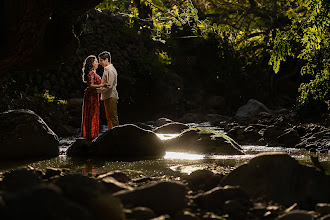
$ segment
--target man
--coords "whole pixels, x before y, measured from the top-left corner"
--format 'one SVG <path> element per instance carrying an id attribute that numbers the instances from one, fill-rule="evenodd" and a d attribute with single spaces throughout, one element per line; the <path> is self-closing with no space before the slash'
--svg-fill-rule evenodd
<path id="1" fill-rule="evenodd" d="M 98 55 L 99 59 L 99 62 L 102 67 L 104 67 L 104 72 L 102 78 L 102 84 L 108 83 L 109 85 L 100 91 L 101 93 L 101 98 L 104 102 L 105 111 L 107 120 L 108 128 L 109 129 L 110 129 L 115 126 L 119 125 L 117 109 L 117 105 L 119 97 L 118 98 L 118 93 L 116 88 L 117 84 L 117 72 L 115 68 L 111 62 L 111 56 L 109 52 L 105 51 Z"/>

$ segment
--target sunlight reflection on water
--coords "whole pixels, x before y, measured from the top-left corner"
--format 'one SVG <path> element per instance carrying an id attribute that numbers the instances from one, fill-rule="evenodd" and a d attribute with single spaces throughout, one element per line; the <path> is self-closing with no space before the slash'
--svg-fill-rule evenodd
<path id="1" fill-rule="evenodd" d="M 305 164 L 311 164 L 309 151 L 294 148 L 272 147 L 251 145 L 241 146 L 245 155 L 226 155 L 202 154 L 187 152 L 166 152 L 165 158 L 154 160 L 146 160 L 126 162 L 124 161 L 114 161 L 91 159 L 85 159 L 71 158 L 66 156 L 66 152 L 69 146 L 78 138 L 81 138 L 79 136 L 64 138 L 60 138 L 60 151 L 62 152 L 60 156 L 52 159 L 32 162 L 31 161 L 16 163 L 9 162 L 5 164 L 0 164 L 0 172 L 8 170 L 17 167 L 22 167 L 29 166 L 37 168 L 57 167 L 58 168 L 68 168 L 75 171 L 81 172 L 102 173 L 116 170 L 119 171 L 127 172 L 138 177 L 145 175 L 154 176 L 158 176 L 171 175 L 175 172 L 189 174 L 194 171 L 204 169 L 210 170 L 215 173 L 225 174 L 229 172 L 244 163 L 257 156 L 257 154 L 265 152 L 283 152 L 287 153 L 301 162 Z M 329 154 L 319 155 L 320 162 L 326 167 L 330 168 L 330 159 Z M 177 137 L 180 134 L 155 134 L 162 140 L 166 140 Z M 222 132 L 221 128 L 214 128 L 207 124 L 199 124 L 199 127 L 205 127 L 218 132 Z M 107 127 L 102 127 L 101 132 L 105 132 Z M 189 124 L 190 128 L 198 124 Z"/>
<path id="2" fill-rule="evenodd" d="M 205 157 L 204 155 L 200 154 L 195 154 L 179 152 L 166 152 L 166 156 L 165 154 L 164 159 L 174 159 L 191 160 L 197 160 L 204 159 Z"/>

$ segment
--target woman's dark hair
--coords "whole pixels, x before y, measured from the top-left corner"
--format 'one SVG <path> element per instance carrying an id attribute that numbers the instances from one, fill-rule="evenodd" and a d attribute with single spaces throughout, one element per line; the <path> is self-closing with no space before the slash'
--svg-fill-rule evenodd
<path id="1" fill-rule="evenodd" d="M 82 74 L 82 81 L 85 83 L 87 83 L 87 79 L 86 79 L 89 72 L 92 70 L 94 61 L 95 61 L 96 58 L 97 60 L 96 56 L 92 55 L 89 56 L 85 59 L 83 63 Z"/>

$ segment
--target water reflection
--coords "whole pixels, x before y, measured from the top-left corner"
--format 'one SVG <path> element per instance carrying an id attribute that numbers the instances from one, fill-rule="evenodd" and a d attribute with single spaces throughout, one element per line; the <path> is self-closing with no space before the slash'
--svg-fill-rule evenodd
<path id="1" fill-rule="evenodd" d="M 166 156 L 165 154 L 164 159 L 173 159 L 190 160 L 199 160 L 205 158 L 205 155 L 197 154 L 186 153 L 180 152 L 166 152 Z"/>
<path id="2" fill-rule="evenodd" d="M 170 176 L 174 176 L 181 173 L 188 174 L 196 170 L 207 169 L 220 174 L 226 174 L 237 167 L 247 162 L 261 152 L 285 152 L 297 159 L 301 163 L 312 166 L 309 151 L 293 148 L 271 147 L 250 145 L 242 146 L 245 155 L 226 155 L 204 154 L 197 154 L 186 152 L 167 152 L 164 158 L 155 160 L 125 161 L 115 161 L 96 159 L 70 158 L 66 156 L 66 149 L 74 142 L 77 137 L 70 137 L 68 138 L 61 138 L 60 143 L 60 147 L 61 155 L 55 158 L 36 161 L 0 161 L 0 173 L 10 170 L 28 166 L 39 169 L 44 169 L 49 167 L 70 169 L 72 172 L 76 172 L 93 175 L 107 172 L 116 171 L 124 172 L 132 178 L 136 177 L 153 176 L 159 177 Z M 329 173 L 330 167 L 330 159 L 329 154 L 318 154 L 321 163 L 325 168 L 327 173 Z M 164 140 L 176 137 L 180 134 L 156 134 L 160 139 Z M 218 132 L 222 132 L 220 128 L 216 128 Z M 209 126 L 207 123 L 205 127 Z"/>
<path id="3" fill-rule="evenodd" d="M 83 165 L 81 172 L 83 174 L 88 174 L 95 175 L 99 173 L 97 167 L 92 164 L 87 163 Z"/>

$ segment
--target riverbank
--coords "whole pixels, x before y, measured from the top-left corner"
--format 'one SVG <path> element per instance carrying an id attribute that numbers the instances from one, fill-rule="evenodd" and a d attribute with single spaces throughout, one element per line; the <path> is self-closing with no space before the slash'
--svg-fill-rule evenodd
<path id="1" fill-rule="evenodd" d="M 119 171 L 115 169 L 97 173 L 93 166 L 86 166 L 82 173 L 65 168 L 48 168 L 42 169 L 30 167 L 5 172 L 0 175 L 0 217 L 6 219 L 19 219 L 27 216 L 36 219 L 61 219 L 65 218 L 74 219 L 160 219 L 300 219 L 327 219 L 330 212 L 329 189 L 329 176 L 322 174 L 313 168 L 299 164 L 296 160 L 282 153 L 273 154 L 269 153 L 254 158 L 232 170 L 228 170 L 222 173 L 215 173 L 207 169 L 199 169 L 188 174 L 170 169 L 161 176 L 150 175 L 146 172 L 140 172 L 127 166 L 126 170 Z M 254 169 L 256 165 L 260 170 Z"/>
<path id="2" fill-rule="evenodd" d="M 239 155 L 241 160 L 237 159 L 237 155 L 230 158 L 227 154 L 222 157 L 215 155 L 202 155 L 190 154 L 192 160 L 186 159 L 184 163 L 180 158 L 167 157 L 163 159 L 138 161 L 114 161 L 66 157 L 65 151 L 78 137 L 68 137 L 67 139 L 60 137 L 61 151 L 60 156 L 49 160 L 23 164 L 0 174 L 0 215 L 4 218 L 22 218 L 28 216 L 35 219 L 56 219 L 60 218 L 83 219 L 101 219 L 111 217 L 111 219 L 261 219 L 295 219 L 327 219 L 330 204 L 328 191 L 329 177 L 317 168 L 313 168 L 313 164 L 310 160 L 311 151 L 306 149 L 305 160 L 309 163 L 300 163 L 301 155 L 291 156 L 279 152 L 275 154 L 268 154 L 266 159 L 256 155 L 256 150 L 251 156 L 251 148 L 243 148 L 246 155 Z M 262 113 L 257 118 L 232 118 L 216 115 L 187 114 L 185 118 L 187 127 L 199 127 L 229 134 L 232 129 L 237 127 L 244 131 L 249 131 L 246 127 L 252 126 L 256 128 L 263 126 L 257 124 L 261 122 L 274 123 L 275 116 Z M 161 131 L 165 129 L 170 133 L 169 128 L 173 121 L 163 118 L 157 120 L 136 124 L 150 131 Z M 283 124 L 293 126 L 284 115 L 275 117 Z M 274 146 L 263 146 L 264 150 L 275 150 Z M 315 152 L 313 153 L 327 157 L 326 153 Z M 199 124 L 189 122 L 192 118 L 194 122 L 205 121 Z M 290 147 L 283 147 L 283 152 Z M 314 129 L 315 134 L 320 130 Z"/>

